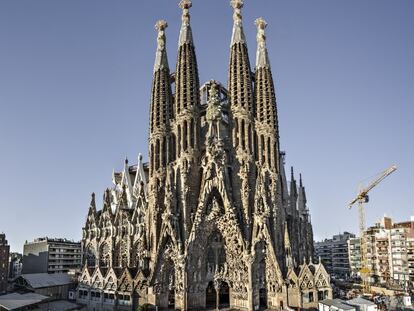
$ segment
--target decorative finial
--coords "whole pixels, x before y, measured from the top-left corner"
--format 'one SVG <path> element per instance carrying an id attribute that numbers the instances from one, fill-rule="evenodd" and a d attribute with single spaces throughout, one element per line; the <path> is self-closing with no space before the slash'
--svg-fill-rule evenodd
<path id="1" fill-rule="evenodd" d="M 179 46 L 180 46 L 186 43 L 192 43 L 193 39 L 192 38 L 192 33 L 190 25 L 190 17 L 189 10 L 192 6 L 192 1 L 190 0 L 181 0 L 179 4 L 179 7 L 183 10 L 182 15 L 182 23 L 180 31 L 179 42 Z"/>
<path id="2" fill-rule="evenodd" d="M 189 21 L 190 17 L 189 10 L 192 6 L 192 1 L 190 0 L 181 0 L 179 4 L 179 6 L 183 11 L 182 16 L 182 20 L 185 21 Z"/>
<path id="3" fill-rule="evenodd" d="M 126 155 L 124 162 L 126 166 L 127 164 L 128 166 L 128 159 Z"/>
<path id="4" fill-rule="evenodd" d="M 95 193 L 93 191 L 91 195 L 92 199 L 95 199 Z"/>
<path id="5" fill-rule="evenodd" d="M 244 1 L 242 0 L 231 0 L 230 3 L 231 7 L 234 9 L 233 20 L 235 21 L 239 21 L 242 19 L 241 10 L 242 9 L 244 5 Z"/>
<path id="6" fill-rule="evenodd" d="M 256 67 L 259 68 L 267 67 L 268 68 L 270 67 L 267 52 L 266 43 L 265 28 L 267 27 L 267 23 L 263 18 L 259 18 L 255 20 L 255 24 L 257 27 L 257 45 L 258 43 L 257 50 Z"/>
<path id="7" fill-rule="evenodd" d="M 159 32 L 164 31 L 168 26 L 167 22 L 164 20 L 158 20 L 155 25 L 155 29 Z"/>
<path id="8" fill-rule="evenodd" d="M 259 29 L 264 30 L 267 26 L 268 25 L 266 21 L 261 17 L 257 19 L 256 18 L 255 23 L 258 28 Z"/>
<path id="9" fill-rule="evenodd" d="M 231 7 L 234 9 L 233 18 L 234 22 L 233 29 L 232 33 L 231 46 L 236 43 L 246 43 L 245 37 L 242 25 L 242 18 L 241 9 L 242 9 L 244 5 L 244 1 L 242 0 L 231 0 L 230 3 Z"/>
<path id="10" fill-rule="evenodd" d="M 302 181 L 302 177 L 301 173 L 299 174 L 300 178 L 300 187 L 303 187 Z"/>
<path id="11" fill-rule="evenodd" d="M 291 167 L 291 181 L 295 180 L 294 179 L 294 170 L 292 165 Z"/>
<path id="12" fill-rule="evenodd" d="M 160 20 L 156 22 L 155 27 L 158 33 L 157 38 L 157 46 L 156 57 L 154 67 L 154 72 L 160 69 L 163 69 L 168 68 L 168 62 L 166 52 L 166 39 L 165 30 L 168 26 L 167 22 L 164 20 Z"/>

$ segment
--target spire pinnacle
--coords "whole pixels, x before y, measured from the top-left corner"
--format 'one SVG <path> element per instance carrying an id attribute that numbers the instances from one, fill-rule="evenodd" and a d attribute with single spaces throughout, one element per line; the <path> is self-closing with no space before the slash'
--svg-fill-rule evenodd
<path id="1" fill-rule="evenodd" d="M 157 46 L 156 57 L 154 67 L 154 72 L 161 69 L 168 69 L 168 61 L 166 51 L 166 41 L 165 30 L 168 26 L 167 22 L 164 20 L 160 20 L 156 22 L 155 27 L 158 33 L 157 40 Z"/>
<path id="2" fill-rule="evenodd" d="M 255 24 L 257 27 L 257 47 L 256 64 L 256 68 L 270 67 L 270 63 L 268 58 L 268 54 L 266 45 L 266 41 L 265 28 L 267 27 L 267 23 L 263 18 L 260 18 L 256 19 Z"/>
<path id="3" fill-rule="evenodd" d="M 291 180 L 293 183 L 294 179 L 294 170 L 292 165 L 291 167 Z"/>
<path id="4" fill-rule="evenodd" d="M 289 247 L 289 248 L 291 247 L 289 235 L 288 230 L 287 222 L 285 222 L 285 227 L 284 238 L 285 248 Z"/>
<path id="5" fill-rule="evenodd" d="M 90 207 L 94 209 L 96 209 L 95 197 L 95 193 L 93 192 L 92 191 L 91 198 Z"/>
<path id="6" fill-rule="evenodd" d="M 179 7 L 183 10 L 182 15 L 182 22 L 179 39 L 179 44 L 180 46 L 186 43 L 192 43 L 193 41 L 192 37 L 192 33 L 190 25 L 190 17 L 189 10 L 192 6 L 192 1 L 190 0 L 181 0 L 179 4 Z"/>
<path id="7" fill-rule="evenodd" d="M 299 183 L 301 188 L 303 187 L 302 178 L 301 172 L 299 175 L 300 179 Z"/>
<path id="8" fill-rule="evenodd" d="M 246 43 L 245 37 L 242 24 L 242 18 L 241 9 L 243 8 L 244 4 L 243 0 L 231 0 L 230 3 L 231 7 L 234 9 L 233 18 L 234 23 L 233 26 L 231 45 L 235 44 L 236 43 Z"/>

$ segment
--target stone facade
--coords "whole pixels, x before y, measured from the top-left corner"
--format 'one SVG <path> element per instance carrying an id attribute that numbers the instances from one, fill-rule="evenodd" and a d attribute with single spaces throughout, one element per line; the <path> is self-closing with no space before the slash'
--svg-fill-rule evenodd
<path id="1" fill-rule="evenodd" d="M 191 1 L 181 0 L 180 5 L 183 12 L 175 74 L 170 72 L 166 50 L 165 20 L 157 22 L 157 46 L 153 77 L 150 116 L 149 162 L 144 164 L 140 155 L 137 165 L 129 165 L 126 159 L 122 172 L 113 174 L 114 187 L 105 191 L 102 210 L 97 211 L 93 194 L 83 234 L 83 254 L 84 265 L 78 290 L 78 302 L 85 303 L 91 310 L 136 309 L 139 305 L 148 304 L 164 309 L 195 310 L 230 307 L 236 309 L 255 310 L 259 307 L 279 310 L 288 306 L 305 308 L 316 307 L 318 300 L 331 297 L 330 279 L 322 264 L 313 264 L 313 235 L 304 187 L 301 178 L 298 187 L 293 174 L 289 186 L 284 171 L 284 154 L 280 150 L 275 90 L 267 51 L 265 34 L 266 22 L 262 19 L 257 20 L 257 56 L 255 72 L 251 70 L 241 14 L 242 0 L 232 0 L 234 24 L 230 50 L 229 78 L 227 88 L 215 80 L 211 80 L 200 86 L 189 12 Z"/>

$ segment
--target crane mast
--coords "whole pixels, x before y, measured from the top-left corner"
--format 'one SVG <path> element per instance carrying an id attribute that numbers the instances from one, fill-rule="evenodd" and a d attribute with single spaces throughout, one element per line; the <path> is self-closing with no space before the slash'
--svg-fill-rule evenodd
<path id="1" fill-rule="evenodd" d="M 384 171 L 374 180 L 366 187 L 361 187 L 357 195 L 349 204 L 349 209 L 358 202 L 359 228 L 360 243 L 361 255 L 361 269 L 360 271 L 363 282 L 364 291 L 368 292 L 369 290 L 368 273 L 369 275 L 370 270 L 367 266 L 366 257 L 366 245 L 364 235 L 365 230 L 366 226 L 365 215 L 365 208 L 364 204 L 369 202 L 369 198 L 368 193 L 381 182 L 387 177 L 391 174 L 397 169 L 397 165 L 393 165 Z"/>

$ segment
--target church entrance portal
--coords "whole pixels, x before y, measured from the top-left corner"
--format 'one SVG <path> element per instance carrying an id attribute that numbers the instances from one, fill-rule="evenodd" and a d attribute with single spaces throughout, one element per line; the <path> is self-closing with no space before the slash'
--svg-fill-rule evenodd
<path id="1" fill-rule="evenodd" d="M 174 289 L 170 290 L 169 289 L 168 296 L 168 309 L 176 310 L 175 309 L 175 293 Z"/>
<path id="2" fill-rule="evenodd" d="M 213 281 L 210 281 L 206 289 L 206 308 L 216 308 L 217 302 L 217 296 Z"/>
<path id="3" fill-rule="evenodd" d="M 220 287 L 218 293 L 217 292 L 214 286 L 214 282 L 210 281 L 206 289 L 206 308 L 209 309 L 217 309 L 217 307 L 220 309 L 228 308 L 230 305 L 230 290 L 228 285 L 225 281 L 220 283 Z"/>
<path id="4" fill-rule="evenodd" d="M 261 288 L 259 291 L 259 303 L 260 309 L 267 309 L 267 292 L 265 288 Z"/>
<path id="5" fill-rule="evenodd" d="M 229 307 L 230 303 L 230 299 L 229 296 L 230 292 L 228 284 L 226 282 L 222 282 L 220 286 L 219 295 L 219 306 L 223 308 Z"/>

